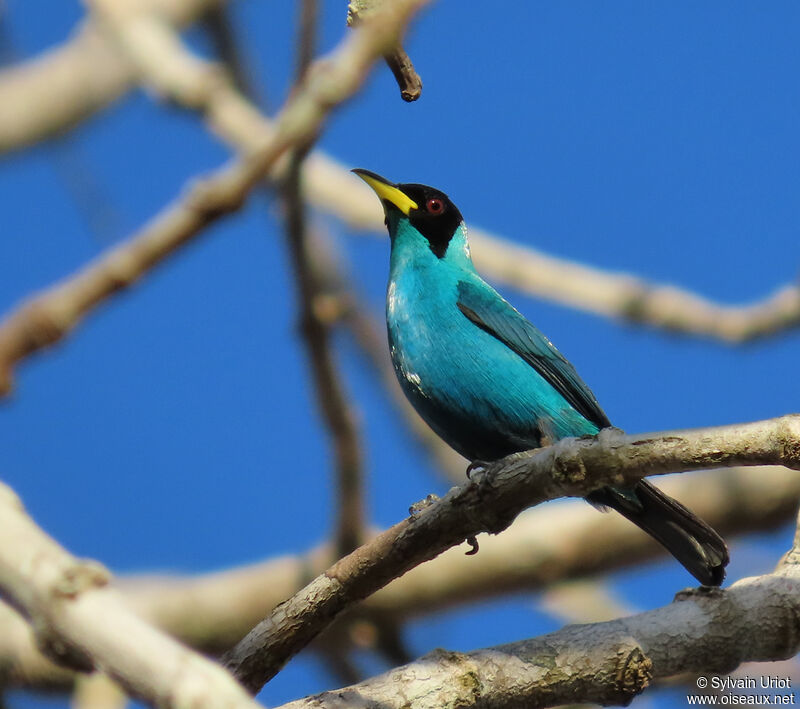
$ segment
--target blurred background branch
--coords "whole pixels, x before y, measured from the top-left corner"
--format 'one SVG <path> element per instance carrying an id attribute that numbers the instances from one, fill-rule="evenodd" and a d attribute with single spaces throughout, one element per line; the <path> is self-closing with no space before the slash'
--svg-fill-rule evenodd
<path id="1" fill-rule="evenodd" d="M 73 36 L 61 46 L 0 72 L 0 104 L 4 107 L 0 114 L 0 153 L 23 149 L 44 140 L 62 135 L 112 103 L 133 87 L 136 76 L 132 64 L 118 46 L 89 19 L 76 28 Z M 194 21 L 208 8 L 221 0 L 138 0 L 137 5 L 142 12 L 156 13 L 165 21 L 182 26 Z"/>
<path id="2" fill-rule="evenodd" d="M 282 191 L 286 209 L 286 231 L 299 304 L 299 324 L 311 369 L 318 406 L 333 447 L 335 463 L 335 485 L 337 492 L 334 516 L 336 520 L 335 540 L 338 556 L 345 556 L 362 543 L 365 529 L 363 456 L 358 433 L 355 413 L 350 405 L 343 378 L 335 363 L 331 340 L 331 325 L 336 316 L 337 305 L 324 297 L 311 262 L 314 245 L 309 232 L 307 214 L 301 181 L 304 160 L 311 146 L 308 142 L 289 153 L 289 165 Z M 318 10 L 316 0 L 302 0 L 297 45 L 296 87 L 300 86 L 313 57 Z"/>
<path id="3" fill-rule="evenodd" d="M 241 151 L 248 152 L 270 135 L 270 122 L 242 98 L 219 74 L 179 47 L 162 17 L 179 26 L 217 4 L 218 0 L 141 0 L 120 5 L 120 12 L 137 16 L 137 31 L 150 36 L 137 59 L 137 41 L 123 50 L 89 21 L 68 44 L 44 57 L 0 72 L 0 105 L 7 107 L 0 115 L 0 152 L 20 148 L 64 132 L 121 96 L 144 70 L 149 84 L 174 100 L 204 109 L 210 128 Z M 740 306 L 718 304 L 705 297 L 674 286 L 657 284 L 629 274 L 609 272 L 565 259 L 558 258 L 473 227 L 471 233 L 476 264 L 489 278 L 529 294 L 599 315 L 680 334 L 708 338 L 728 343 L 741 343 L 769 337 L 796 328 L 800 320 L 800 286 L 786 284 L 760 301 Z M 304 179 L 310 203 L 338 217 L 354 228 L 382 231 L 382 215 L 368 189 L 325 153 L 316 153 L 307 161 Z M 285 161 L 276 166 L 276 175 L 285 174 Z"/>
<path id="4" fill-rule="evenodd" d="M 134 614 L 108 586 L 108 572 L 97 563 L 77 560 L 41 531 L 25 512 L 19 499 L 10 488 L 0 483 L 0 593 L 28 620 L 38 646 L 61 665 L 84 672 L 100 667 L 121 684 L 127 692 L 155 706 L 192 706 L 202 707 L 227 706 L 253 709 L 257 707 L 219 666 L 188 649 Z"/>

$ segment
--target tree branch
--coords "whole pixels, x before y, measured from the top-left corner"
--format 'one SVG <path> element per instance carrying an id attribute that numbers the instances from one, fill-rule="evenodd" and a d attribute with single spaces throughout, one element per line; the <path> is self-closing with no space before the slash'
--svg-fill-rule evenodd
<path id="1" fill-rule="evenodd" d="M 116 683 L 111 680 L 107 675 L 96 672 L 89 675 L 79 675 L 75 684 L 72 700 L 70 704 L 72 709 L 125 709 L 127 703 L 127 697 Z"/>
<path id="2" fill-rule="evenodd" d="M 94 307 L 117 291 L 131 285 L 165 257 L 198 234 L 204 227 L 237 208 L 260 179 L 289 148 L 305 143 L 318 131 L 328 113 L 358 89 L 375 58 L 396 40 L 400 27 L 425 0 L 405 0 L 392 5 L 392 10 L 357 29 L 333 53 L 314 64 L 300 90 L 291 97 L 277 118 L 274 133 L 246 156 L 194 186 L 186 196 L 161 212 L 141 231 L 100 257 L 70 278 L 34 296 L 11 313 L 0 326 L 0 396 L 10 391 L 13 366 L 22 358 L 63 338 Z"/>
<path id="3" fill-rule="evenodd" d="M 363 602 L 361 608 L 367 616 L 389 617 L 398 622 L 462 604 L 515 592 L 534 591 L 564 580 L 593 577 L 666 555 L 662 547 L 618 515 L 603 515 L 578 500 L 569 503 L 548 505 L 524 512 L 504 534 L 482 538 L 479 557 L 466 557 L 461 548 L 450 549 L 431 562 L 416 567 Z M 118 578 L 116 583 L 128 606 L 143 618 L 200 651 L 215 655 L 228 649 L 273 608 L 300 589 L 308 578 L 322 573 L 335 559 L 331 546 L 326 544 L 302 555 L 282 557 L 246 567 L 192 577 L 143 575 Z M 671 476 L 659 486 L 676 499 L 691 500 L 693 511 L 726 536 L 774 528 L 795 515 L 800 491 L 800 476 L 785 468 L 776 466 L 707 471 L 690 476 Z M 7 669 L 0 678 L 1 686 L 62 690 L 71 686 L 72 676 L 39 655 L 27 625 L 15 612 L 0 603 L 0 666 Z"/>
<path id="4" fill-rule="evenodd" d="M 398 43 L 393 49 L 385 54 L 384 58 L 394 76 L 400 90 L 402 99 L 407 102 L 416 101 L 421 96 L 422 86 L 422 81 L 411 60 L 402 45 Z M 347 21 L 347 26 L 355 26 L 362 20 L 368 17 L 373 12 L 381 8 L 384 0 L 351 0 L 348 4 Z"/>
<path id="5" fill-rule="evenodd" d="M 291 151 L 289 167 L 282 191 L 286 206 L 286 231 L 298 297 L 300 329 L 310 365 L 318 406 L 334 450 L 337 499 L 335 511 L 336 527 L 335 536 L 338 555 L 343 556 L 359 546 L 364 540 L 364 507 L 362 454 L 355 414 L 349 404 L 341 377 L 336 369 L 330 338 L 331 332 L 330 321 L 326 321 L 320 285 L 315 277 L 311 252 L 315 248 L 308 235 L 306 208 L 301 186 L 302 166 L 310 144 Z M 303 0 L 299 30 L 297 79 L 299 83 L 312 60 L 317 10 L 314 0 Z"/>
<path id="6" fill-rule="evenodd" d="M 92 21 L 83 23 L 65 44 L 19 65 L 0 71 L 0 127 L 0 154 L 27 147 L 43 140 L 59 136 L 122 96 L 133 84 L 135 73 L 129 60 L 101 33 Z M 135 0 L 142 11 L 154 13 L 176 26 L 186 25 L 219 0 Z"/>
<path id="7" fill-rule="evenodd" d="M 629 486 L 646 475 L 702 469 L 711 465 L 728 466 L 766 464 L 780 464 L 800 470 L 800 414 L 756 423 L 628 437 L 615 429 L 606 429 L 595 438 L 565 439 L 552 447 L 510 456 L 490 466 L 467 485 L 452 489 L 445 497 L 388 530 L 337 563 L 280 606 L 250 632 L 223 660 L 248 690 L 255 692 L 346 607 L 368 596 L 404 572 L 481 532 L 500 533 L 524 508 L 561 496 L 583 496 L 604 485 Z"/>
<path id="8" fill-rule="evenodd" d="M 720 305 L 700 295 L 672 286 L 648 282 L 630 274 L 608 272 L 579 263 L 557 258 L 513 243 L 473 228 L 474 255 L 479 268 L 491 279 L 508 284 L 522 292 L 592 313 L 675 333 L 715 339 L 730 343 L 743 343 L 775 335 L 800 325 L 800 287 L 794 284 L 783 285 L 771 295 L 756 303 L 738 306 Z"/>
<path id="9" fill-rule="evenodd" d="M 107 587 L 110 575 L 98 564 L 75 559 L 37 527 L 24 511 L 21 503 L 11 489 L 0 483 L 0 593 L 28 619 L 35 633 L 39 647 L 60 664 L 82 671 L 98 668 L 118 682 L 128 693 L 154 705 L 168 707 L 225 707 L 254 709 L 258 707 L 219 666 L 185 647 L 141 619 L 127 608 L 117 592 Z"/>
<path id="10" fill-rule="evenodd" d="M 670 605 L 619 620 L 572 626 L 537 638 L 467 653 L 437 650 L 416 661 L 362 683 L 283 705 L 282 709 L 339 709 L 354 706 L 365 709 L 400 709 L 406 707 L 469 707 L 473 709 L 539 708 L 577 702 L 626 705 L 654 680 L 685 672 L 728 673 L 744 661 L 782 660 L 800 651 L 800 572 L 796 563 L 765 576 L 743 579 L 726 590 L 681 592 Z"/>

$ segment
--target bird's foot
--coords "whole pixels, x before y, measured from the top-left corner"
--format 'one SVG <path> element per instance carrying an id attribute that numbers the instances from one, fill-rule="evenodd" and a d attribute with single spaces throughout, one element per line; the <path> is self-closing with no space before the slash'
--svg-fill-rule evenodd
<path id="1" fill-rule="evenodd" d="M 479 549 L 479 545 L 475 536 L 471 536 L 466 538 L 466 543 L 470 545 L 471 549 L 464 554 L 466 555 L 474 555 L 478 553 Z"/>
<path id="2" fill-rule="evenodd" d="M 479 460 L 475 460 L 470 463 L 467 467 L 465 472 L 468 479 L 472 481 L 472 476 L 476 473 L 484 473 L 489 466 L 488 462 Z"/>
<path id="3" fill-rule="evenodd" d="M 418 517 L 421 513 L 423 511 L 428 508 L 440 499 L 438 495 L 431 493 L 421 500 L 413 504 L 409 507 L 409 513 L 412 518 Z"/>
<path id="4" fill-rule="evenodd" d="M 700 596 L 707 598 L 712 597 L 720 596 L 726 592 L 719 587 L 702 585 L 698 587 L 692 587 L 684 589 L 676 593 L 674 597 L 674 601 L 682 601 L 691 599 Z"/>

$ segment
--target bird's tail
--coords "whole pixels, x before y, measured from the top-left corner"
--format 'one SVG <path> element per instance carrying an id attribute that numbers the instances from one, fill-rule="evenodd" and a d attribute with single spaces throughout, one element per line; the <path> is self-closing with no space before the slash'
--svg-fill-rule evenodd
<path id="1" fill-rule="evenodd" d="M 613 508 L 650 535 L 666 548 L 700 583 L 707 586 L 720 586 L 725 577 L 725 567 L 729 560 L 727 546 L 718 533 L 684 506 L 645 480 L 641 480 L 634 488 L 624 490 L 608 487 L 593 492 L 586 499 L 593 504 Z"/>

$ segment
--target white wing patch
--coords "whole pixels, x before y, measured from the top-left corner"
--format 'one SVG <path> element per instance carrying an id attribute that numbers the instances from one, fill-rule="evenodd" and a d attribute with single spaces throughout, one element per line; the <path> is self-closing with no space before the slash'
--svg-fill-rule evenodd
<path id="1" fill-rule="evenodd" d="M 393 279 L 389 284 L 387 294 L 387 311 L 393 315 L 396 305 L 397 301 L 396 290 L 396 283 Z"/>
<path id="2" fill-rule="evenodd" d="M 405 366 L 405 362 L 399 361 L 396 367 L 401 378 L 412 388 L 423 397 L 428 398 L 428 394 L 423 390 L 422 385 L 421 378 L 418 373 L 410 370 Z"/>

